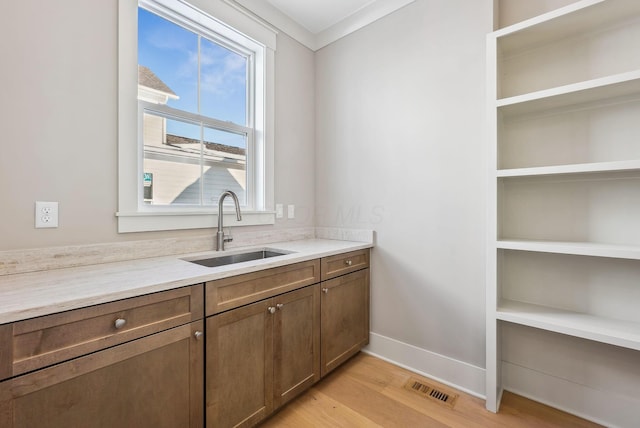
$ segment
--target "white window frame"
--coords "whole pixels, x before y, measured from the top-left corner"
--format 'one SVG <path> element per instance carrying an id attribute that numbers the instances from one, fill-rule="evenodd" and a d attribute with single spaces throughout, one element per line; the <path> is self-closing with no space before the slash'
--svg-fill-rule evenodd
<path id="1" fill-rule="evenodd" d="M 210 30 L 209 35 L 227 39 L 240 46 L 246 46 L 248 51 L 255 52 L 255 56 L 250 56 L 255 63 L 253 68 L 256 85 L 249 88 L 249 96 L 254 98 L 254 110 L 248 112 L 253 131 L 249 137 L 247 146 L 253 165 L 247 164 L 247 181 L 251 180 L 242 222 L 236 222 L 235 213 L 225 214 L 225 224 L 231 226 L 275 224 L 274 201 L 274 153 L 273 149 L 274 97 L 274 53 L 276 45 L 276 33 L 274 29 L 223 0 L 192 0 L 188 3 L 182 0 L 140 0 L 140 5 L 162 16 L 185 17 L 199 26 Z M 138 101 L 137 54 L 137 24 L 138 0 L 119 0 L 119 27 L 118 56 L 119 60 L 118 143 L 118 197 L 119 203 L 117 215 L 119 233 L 148 231 L 205 228 L 217 226 L 217 206 L 201 207 L 150 206 L 142 202 L 142 173 L 143 169 L 142 120 L 144 108 L 163 114 L 172 114 L 172 108 Z M 216 125 L 231 126 L 221 122 Z M 180 117 L 187 119 L 182 111 Z"/>

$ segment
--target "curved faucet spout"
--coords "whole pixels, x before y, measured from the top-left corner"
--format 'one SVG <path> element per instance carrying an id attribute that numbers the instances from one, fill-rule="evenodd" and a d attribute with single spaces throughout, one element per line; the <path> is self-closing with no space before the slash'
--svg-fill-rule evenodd
<path id="1" fill-rule="evenodd" d="M 231 196 L 234 202 L 236 213 L 237 220 L 240 221 L 242 220 L 239 201 L 236 194 L 230 190 L 225 190 L 220 196 L 218 202 L 218 221 L 217 242 L 217 251 L 224 251 L 224 243 L 227 242 L 232 241 L 232 238 L 224 235 L 223 224 L 223 203 L 226 196 Z"/>

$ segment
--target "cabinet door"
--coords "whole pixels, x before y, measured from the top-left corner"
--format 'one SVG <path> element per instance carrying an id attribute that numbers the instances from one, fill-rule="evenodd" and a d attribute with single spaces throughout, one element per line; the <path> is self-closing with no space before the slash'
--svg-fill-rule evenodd
<path id="1" fill-rule="evenodd" d="M 10 428 L 129 427 L 203 427 L 203 340 L 196 337 L 195 332 L 203 330 L 203 320 L 184 325 L 11 379 L 0 383 L 0 426 Z"/>
<path id="2" fill-rule="evenodd" d="M 356 353 L 369 342 L 369 269 L 365 269 L 321 283 L 322 290 L 321 303 L 321 364 L 322 376 L 327 374 Z"/>
<path id="3" fill-rule="evenodd" d="M 273 299 L 276 304 L 277 311 L 274 320 L 274 331 L 273 335 L 274 345 L 274 404 L 276 408 L 284 404 L 315 383 L 320 377 L 320 288 L 318 284 L 278 296 Z"/>
<path id="4" fill-rule="evenodd" d="M 207 318 L 206 323 L 207 336 L 206 347 L 206 422 L 208 427 L 217 428 L 243 426 L 252 426 L 267 416 L 273 410 L 273 367 L 272 332 L 274 315 L 268 309 L 273 307 L 273 301 L 269 299 Z"/>

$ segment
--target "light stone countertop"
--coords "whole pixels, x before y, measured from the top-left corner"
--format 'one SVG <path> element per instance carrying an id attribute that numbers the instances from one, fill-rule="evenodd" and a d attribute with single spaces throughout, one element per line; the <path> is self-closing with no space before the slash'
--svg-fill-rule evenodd
<path id="1" fill-rule="evenodd" d="M 168 256 L 19 274 L 0 276 L 0 324 L 7 323 L 49 314 L 186 286 L 237 275 L 372 247 L 373 243 L 320 239 L 309 239 L 233 249 L 223 252 L 212 251 L 174 256 Z M 181 259 L 204 258 L 267 248 L 292 253 L 281 256 L 212 268 L 201 266 Z"/>

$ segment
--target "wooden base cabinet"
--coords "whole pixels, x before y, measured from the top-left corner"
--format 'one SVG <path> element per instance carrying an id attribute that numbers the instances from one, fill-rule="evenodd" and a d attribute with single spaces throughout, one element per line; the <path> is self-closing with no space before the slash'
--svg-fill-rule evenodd
<path id="1" fill-rule="evenodd" d="M 323 377 L 359 351 L 363 347 L 369 343 L 369 269 L 367 268 L 332 279 L 321 283 L 322 290 L 321 305 L 321 373 Z"/>
<path id="2" fill-rule="evenodd" d="M 265 418 L 276 409 L 309 387 L 320 378 L 320 294 L 319 283 L 262 301 L 208 317 L 206 321 L 207 340 L 206 347 L 206 426 L 215 428 L 253 426 Z"/>
<path id="3" fill-rule="evenodd" d="M 0 428 L 134 427 L 149 428 L 251 427 L 259 423 L 359 351 L 369 341 L 369 250 L 351 252 L 208 282 L 204 285 L 196 285 L 0 325 Z"/>
<path id="4" fill-rule="evenodd" d="M 200 320 L 135 340 L 100 351 L 6 380 L 0 383 L 0 426 L 4 428 L 135 427 L 166 428 L 203 426 L 203 365 L 204 340 L 201 335 L 204 323 Z"/>

